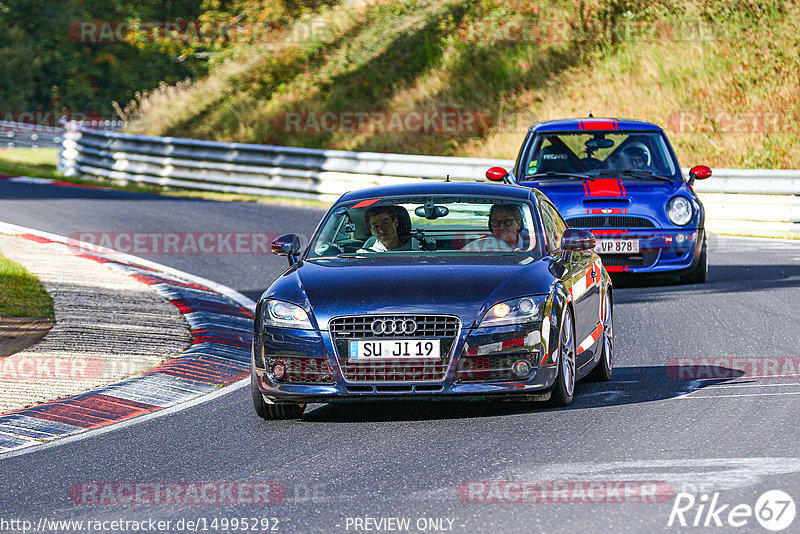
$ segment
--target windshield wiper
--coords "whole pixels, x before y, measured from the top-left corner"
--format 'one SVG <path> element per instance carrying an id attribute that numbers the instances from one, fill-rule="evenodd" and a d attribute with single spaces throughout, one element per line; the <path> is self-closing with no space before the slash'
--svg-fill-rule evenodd
<path id="1" fill-rule="evenodd" d="M 590 180 L 594 180 L 594 177 L 589 175 L 584 175 L 573 173 L 569 173 L 550 171 L 545 172 L 528 175 L 525 175 L 525 178 L 540 178 L 544 177 L 561 178 L 578 179 L 583 180 L 587 179 Z"/>
<path id="2" fill-rule="evenodd" d="M 673 179 L 665 176 L 657 175 L 648 171 L 628 169 L 615 170 L 610 169 L 599 171 L 595 176 L 606 176 L 619 174 L 624 176 L 628 176 L 637 178 L 654 179 L 666 181 L 673 181 Z"/>

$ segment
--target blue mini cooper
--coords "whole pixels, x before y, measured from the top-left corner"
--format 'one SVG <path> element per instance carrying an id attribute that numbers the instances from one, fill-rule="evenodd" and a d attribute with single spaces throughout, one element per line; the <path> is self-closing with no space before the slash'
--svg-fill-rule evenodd
<path id="1" fill-rule="evenodd" d="M 540 122 L 531 127 L 523 142 L 513 170 L 509 172 L 497 166 L 485 173 L 490 180 L 519 184 L 540 190 L 554 203 L 570 227 L 587 229 L 596 237 L 598 254 L 609 272 L 638 274 L 655 273 L 678 274 L 685 283 L 703 283 L 706 279 L 708 254 L 704 224 L 704 207 L 691 187 L 695 179 L 707 179 L 712 170 L 702 165 L 691 168 L 688 180 L 684 179 L 676 156 L 663 130 L 654 124 L 631 120 L 588 118 Z"/>
<path id="2" fill-rule="evenodd" d="M 572 403 L 576 381 L 588 376 L 601 380 L 610 379 L 613 362 L 612 283 L 595 250 L 595 237 L 581 229 L 569 229 L 554 206 L 540 191 L 525 187 L 479 183 L 425 181 L 420 183 L 366 189 L 345 194 L 329 209 L 303 252 L 298 236 L 289 234 L 274 240 L 271 251 L 289 258 L 290 267 L 271 284 L 257 302 L 252 360 L 252 397 L 257 415 L 270 419 L 300 417 L 307 403 L 394 399 L 514 399 L 547 401 L 562 406 Z"/>

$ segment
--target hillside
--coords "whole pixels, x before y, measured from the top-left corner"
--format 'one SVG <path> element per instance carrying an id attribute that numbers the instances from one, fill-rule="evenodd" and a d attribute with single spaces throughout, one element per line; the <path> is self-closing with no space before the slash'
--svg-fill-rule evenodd
<path id="1" fill-rule="evenodd" d="M 720 167 L 800 168 L 800 123 L 798 115 L 800 63 L 800 9 L 795 1 L 701 0 L 679 2 L 632 0 L 545 1 L 541 2 L 373 0 L 320 8 L 285 29 L 258 40 L 229 47 L 212 63 L 210 74 L 195 81 L 160 88 L 125 106 L 131 132 L 338 149 L 513 158 L 527 126 L 540 119 L 588 115 L 642 118 L 665 126 L 683 164 L 704 163 Z"/>

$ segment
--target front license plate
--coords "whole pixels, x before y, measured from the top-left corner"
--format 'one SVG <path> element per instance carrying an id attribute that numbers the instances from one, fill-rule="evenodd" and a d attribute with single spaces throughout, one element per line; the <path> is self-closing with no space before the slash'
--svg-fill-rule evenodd
<path id="1" fill-rule="evenodd" d="M 440 359 L 440 339 L 422 339 L 404 340 L 400 339 L 394 340 L 382 339 L 380 340 L 356 341 L 349 341 L 349 360 L 387 359 Z"/>
<path id="2" fill-rule="evenodd" d="M 635 239 L 597 239 L 595 250 L 598 254 L 622 254 L 639 253 L 639 241 Z"/>

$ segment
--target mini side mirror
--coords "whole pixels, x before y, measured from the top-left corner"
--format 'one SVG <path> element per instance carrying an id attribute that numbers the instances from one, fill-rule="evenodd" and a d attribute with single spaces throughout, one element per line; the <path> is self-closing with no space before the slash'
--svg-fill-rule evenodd
<path id="1" fill-rule="evenodd" d="M 689 186 L 693 183 L 695 179 L 703 180 L 709 178 L 712 174 L 712 170 L 708 166 L 702 165 L 698 165 L 691 168 L 689 174 L 690 179 L 689 182 Z"/>
<path id="2" fill-rule="evenodd" d="M 579 229 L 566 229 L 562 235 L 561 246 L 562 250 L 567 251 L 586 251 L 593 250 L 596 244 L 596 240 L 593 234 L 585 230 Z"/>
<path id="3" fill-rule="evenodd" d="M 504 168 L 500 167 L 493 167 L 487 170 L 485 175 L 488 180 L 498 182 L 502 182 L 508 173 Z"/>

